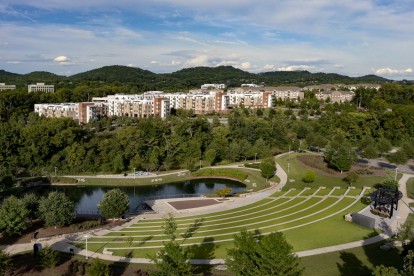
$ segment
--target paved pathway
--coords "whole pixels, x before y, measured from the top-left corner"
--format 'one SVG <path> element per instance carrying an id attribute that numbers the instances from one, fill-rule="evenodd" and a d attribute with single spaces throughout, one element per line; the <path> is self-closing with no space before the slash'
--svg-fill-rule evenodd
<path id="1" fill-rule="evenodd" d="M 120 262 L 145 263 L 151 263 L 151 260 L 143 258 L 129 258 L 93 252 L 88 251 L 71 246 L 69 242 L 77 240 L 84 240 L 83 234 L 70 240 L 63 237 L 58 237 L 40 242 L 44 245 L 50 245 L 56 249 L 67 253 L 72 248 L 75 254 L 77 254 L 95 258 L 98 257 L 105 260 Z M 280 183 L 266 190 L 250 194 L 243 198 L 235 198 L 232 204 L 231 209 L 250 204 L 270 195 L 279 190 L 287 183 L 287 175 L 283 169 L 277 164 L 277 175 L 280 179 Z M 301 257 L 337 251 L 358 247 L 374 243 L 389 238 L 389 235 L 383 234 L 364 240 L 343 244 L 322 248 L 298 252 L 296 254 Z M 399 182 L 400 188 L 404 195 L 399 205 L 398 215 L 398 219 L 390 226 L 394 233 L 396 233 L 398 225 L 404 223 L 408 215 L 412 211 L 408 204 L 413 201 L 406 196 L 406 183 L 409 178 L 414 176 L 409 174 L 404 174 Z M 17 244 L 8 246 L 1 248 L 11 254 L 33 250 L 33 243 Z M 221 264 L 226 261 L 223 259 L 192 259 L 191 264 Z M 118 226 L 114 230 L 123 228 L 134 223 L 142 217 L 139 216 L 122 226 Z M 95 231 L 95 235 L 101 235 L 110 231 L 108 230 Z M 191 212 L 191 215 L 195 215 L 198 213 L 203 213 L 207 210 L 196 212 Z M 207 212 L 212 212 L 216 210 L 210 209 Z"/>

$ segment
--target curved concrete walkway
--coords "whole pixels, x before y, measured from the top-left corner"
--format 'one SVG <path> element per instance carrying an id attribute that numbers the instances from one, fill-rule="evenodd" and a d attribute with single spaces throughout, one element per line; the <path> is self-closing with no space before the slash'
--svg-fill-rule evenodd
<path id="1" fill-rule="evenodd" d="M 399 225 L 403 224 L 408 216 L 412 211 L 408 204 L 414 201 L 406 196 L 406 183 L 408 179 L 414 176 L 410 174 L 403 174 L 402 178 L 399 180 L 400 188 L 404 195 L 399 206 L 397 215 L 398 219 L 390 226 L 394 233 L 383 234 L 364 240 L 327 247 L 298 252 L 295 253 L 300 257 L 315 255 L 348 249 L 363 246 L 381 241 L 390 238 L 390 235 L 397 232 Z M 141 258 L 129 258 L 93 252 L 77 248 L 69 244 L 69 242 L 84 240 L 83 234 L 70 240 L 64 237 L 57 237 L 42 241 L 43 245 L 49 245 L 58 250 L 64 252 L 69 252 L 70 249 L 73 249 L 75 254 L 117 262 L 148 263 L 152 263 L 151 259 Z M 280 183 L 266 190 L 250 194 L 240 200 L 234 201 L 233 208 L 235 208 L 253 203 L 271 195 L 277 191 L 281 190 L 283 186 L 287 184 L 287 173 L 276 163 L 277 169 L 276 175 L 280 178 Z M 33 250 L 33 243 L 17 244 L 4 247 L 2 249 L 11 254 Z M 222 264 L 226 261 L 223 259 L 192 259 L 191 264 Z M 123 225 L 116 228 L 123 228 L 134 223 L 141 218 L 138 217 Z M 102 231 L 96 231 L 96 235 L 100 235 L 109 231 L 107 229 Z M 212 209 L 207 212 L 214 212 Z M 195 215 L 193 212 L 188 215 Z"/>

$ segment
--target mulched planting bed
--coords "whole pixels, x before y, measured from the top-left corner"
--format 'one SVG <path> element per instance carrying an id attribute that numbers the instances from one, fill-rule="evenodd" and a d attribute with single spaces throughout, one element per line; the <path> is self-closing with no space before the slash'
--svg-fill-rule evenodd
<path id="1" fill-rule="evenodd" d="M 14 244 L 25 243 L 30 243 L 32 238 L 32 234 L 37 231 L 36 239 L 45 238 L 54 236 L 58 235 L 76 233 L 88 230 L 80 230 L 69 227 L 71 226 L 60 227 L 54 228 L 56 227 L 45 227 L 41 221 L 36 222 L 30 227 L 20 236 L 14 236 L 10 237 L 6 236 L 0 236 L 0 245 Z M 103 225 L 98 228 L 110 228 L 121 225 L 126 221 L 108 221 Z M 92 229 L 87 229 L 90 230 Z"/>
<path id="2" fill-rule="evenodd" d="M 342 178 L 346 176 L 346 173 L 341 173 L 329 167 L 327 163 L 324 160 L 323 156 L 317 155 L 299 155 L 297 158 L 302 164 L 309 168 L 311 168 L 324 175 L 327 176 L 341 177 Z M 384 169 L 369 166 L 365 164 L 354 164 L 349 171 L 355 171 L 360 177 L 369 176 L 385 176 L 386 172 Z"/>
<path id="3" fill-rule="evenodd" d="M 188 209 L 195 208 L 204 207 L 214 205 L 222 203 L 214 199 L 203 199 L 201 200 L 193 200 L 175 201 L 171 201 L 167 203 L 171 205 L 171 206 L 178 210 Z"/>

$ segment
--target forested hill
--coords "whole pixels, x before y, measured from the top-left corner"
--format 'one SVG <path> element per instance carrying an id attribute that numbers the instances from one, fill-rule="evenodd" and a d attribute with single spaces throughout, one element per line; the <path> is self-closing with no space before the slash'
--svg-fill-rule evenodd
<path id="1" fill-rule="evenodd" d="M 144 69 L 115 65 L 113 66 L 107 66 L 67 77 L 47 72 L 34 72 L 27 74 L 14 74 L 0 69 L 0 82 L 4 82 L 9 84 L 24 85 L 37 82 L 55 83 L 64 82 L 72 82 L 76 83 L 89 81 L 96 82 L 111 83 L 115 82 L 126 83 L 133 83 L 139 85 L 144 90 L 174 90 L 190 88 L 195 88 L 205 83 L 224 83 L 231 87 L 239 86 L 243 83 L 250 83 L 263 84 L 268 86 L 275 85 L 295 85 L 302 86 L 315 84 L 332 83 L 342 83 L 346 84 L 357 83 L 377 83 L 390 82 L 390 80 L 373 75 L 369 75 L 361 77 L 352 77 L 331 73 L 311 73 L 307 71 L 295 71 L 291 72 L 279 71 L 254 74 L 230 66 L 186 68 L 172 73 L 157 74 Z"/>

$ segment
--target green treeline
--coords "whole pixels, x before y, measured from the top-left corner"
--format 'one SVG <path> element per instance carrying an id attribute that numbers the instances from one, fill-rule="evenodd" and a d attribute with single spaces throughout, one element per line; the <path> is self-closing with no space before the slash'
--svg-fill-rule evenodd
<path id="1" fill-rule="evenodd" d="M 277 102 L 275 109 L 263 110 L 236 109 L 225 115 L 227 122 L 221 124 L 216 114 L 208 117 L 190 117 L 190 112 L 180 112 L 164 120 L 157 118 L 142 119 L 124 118 L 104 118 L 81 126 L 70 119 L 60 118 L 55 119 L 39 117 L 32 112 L 34 103 L 45 102 L 60 102 L 82 100 L 93 95 L 102 95 L 130 89 L 128 85 L 114 84 L 101 87 L 82 85 L 76 86 L 72 89 L 66 88 L 53 94 L 16 91 L 3 91 L 0 95 L 0 177 L 23 175 L 54 175 L 55 167 L 59 174 L 87 172 L 102 173 L 122 173 L 133 169 L 150 171 L 165 170 L 180 168 L 192 169 L 197 167 L 201 159 L 204 164 L 225 163 L 265 157 L 290 149 L 294 150 L 329 147 L 336 149 L 345 144 L 362 151 L 362 155 L 370 158 L 387 155 L 390 145 L 403 147 L 406 158 L 412 158 L 414 154 L 412 139 L 414 135 L 414 91 L 413 86 L 395 84 L 384 84 L 380 90 L 358 89 L 353 103 L 343 104 L 326 104 L 317 101 L 312 93 L 307 93 L 306 98 L 300 103 L 286 102 Z"/>

